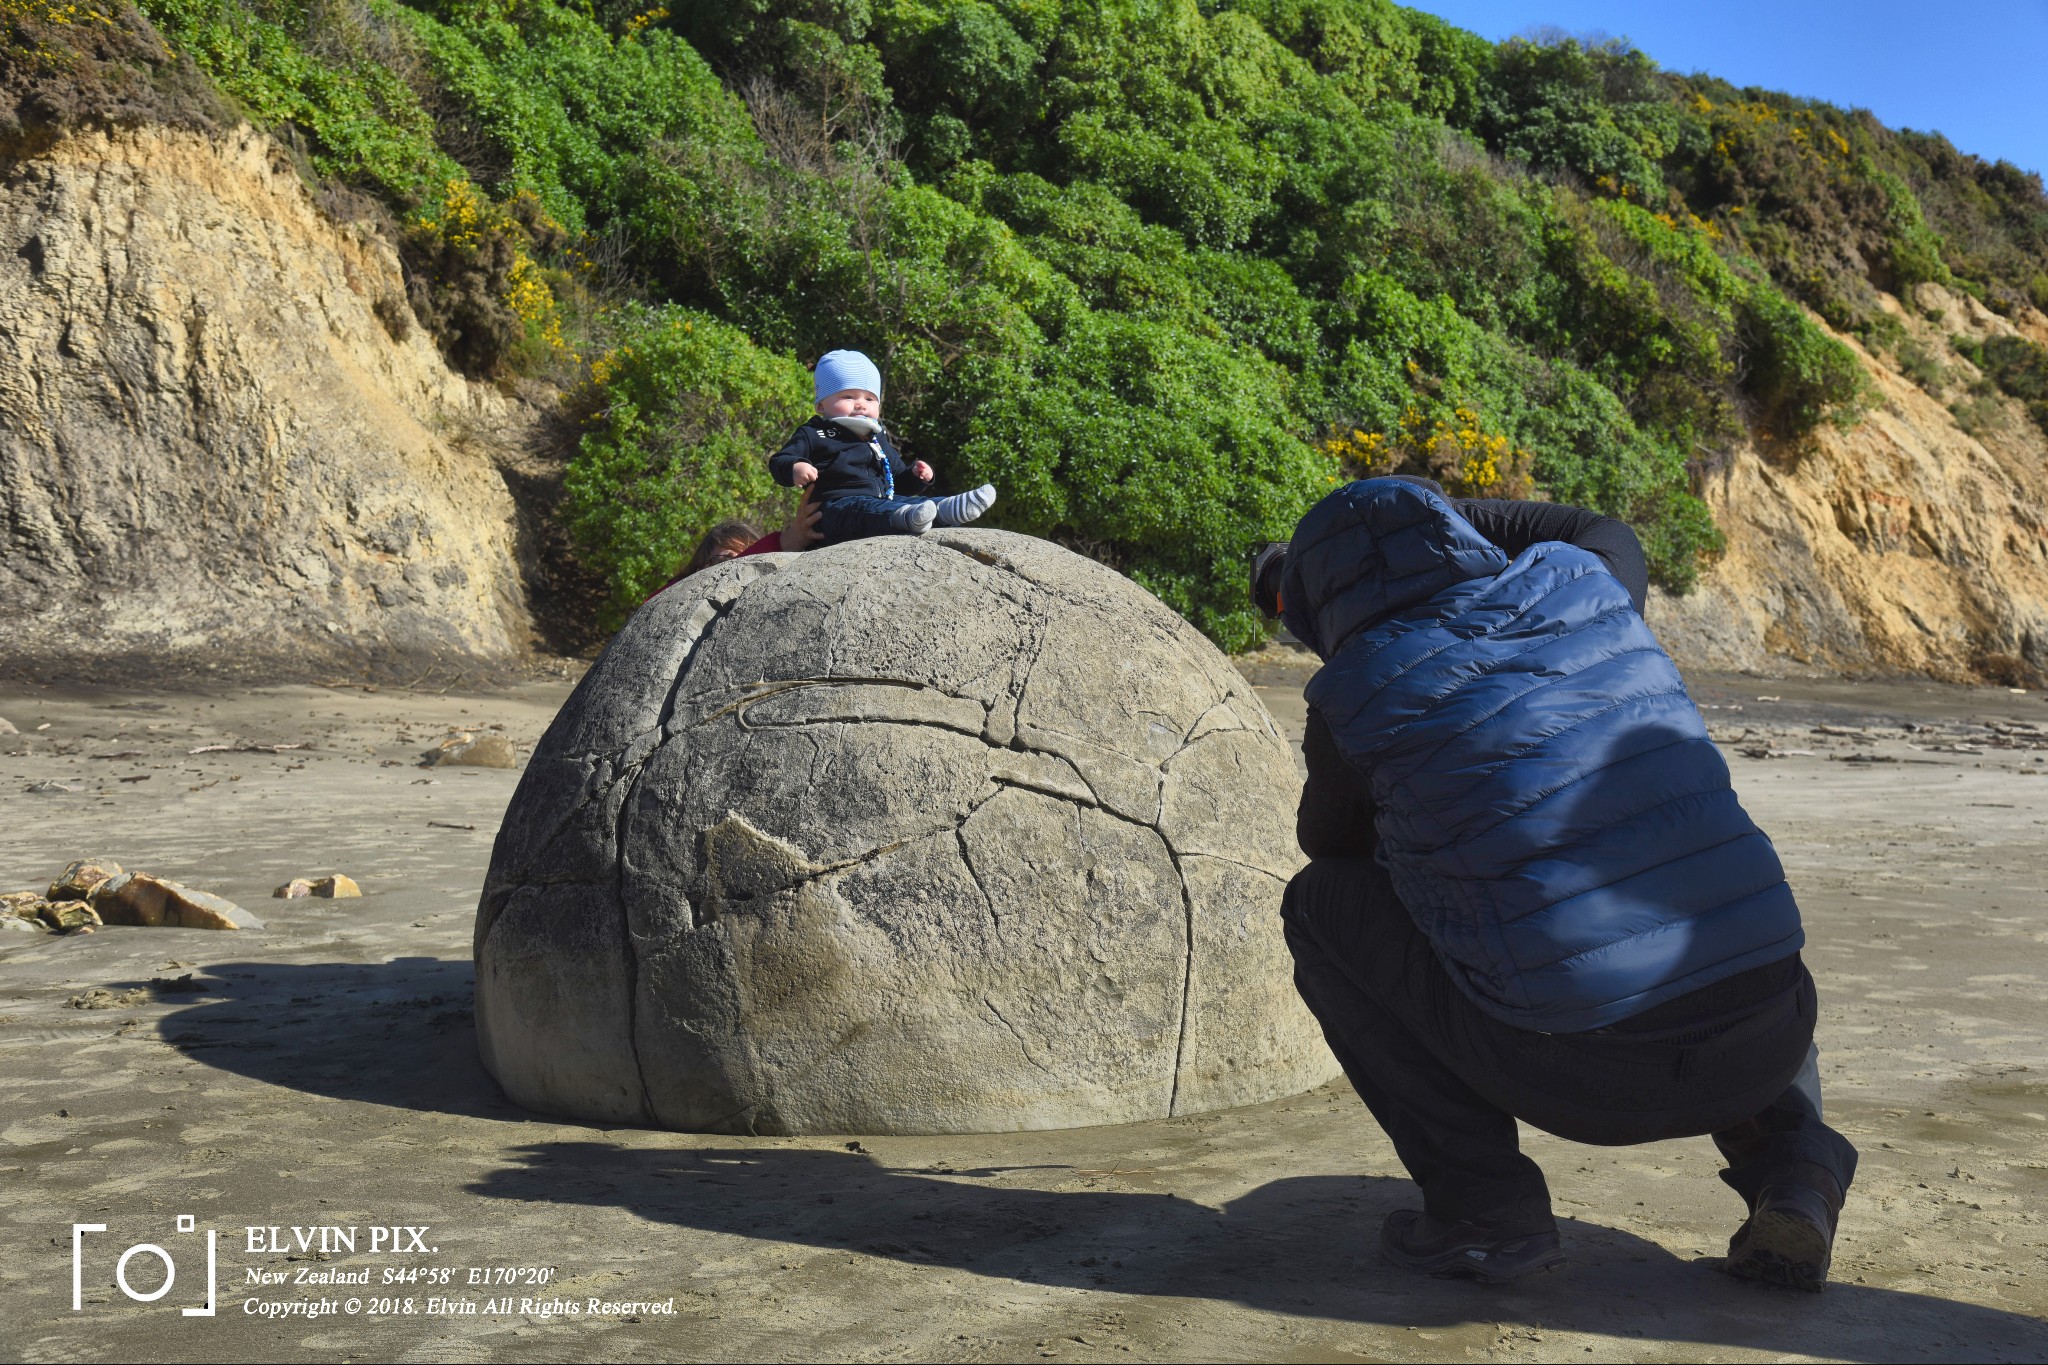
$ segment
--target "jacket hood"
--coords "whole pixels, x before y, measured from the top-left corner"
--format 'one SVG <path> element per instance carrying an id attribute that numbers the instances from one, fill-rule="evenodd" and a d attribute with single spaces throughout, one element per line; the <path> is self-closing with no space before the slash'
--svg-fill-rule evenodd
<path id="1" fill-rule="evenodd" d="M 1283 618 L 1292 633 L 1327 661 L 1355 634 L 1460 583 L 1500 574 L 1510 558 L 1457 513 L 1443 497 L 1415 483 L 1391 477 L 1355 481 L 1327 495 L 1300 520 L 1290 545 L 1283 583 Z"/>

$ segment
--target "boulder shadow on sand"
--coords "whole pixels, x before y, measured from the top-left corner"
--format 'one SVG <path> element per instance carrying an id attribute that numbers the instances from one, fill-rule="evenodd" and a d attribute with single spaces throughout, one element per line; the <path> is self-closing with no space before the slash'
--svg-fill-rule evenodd
<path id="1" fill-rule="evenodd" d="M 216 963 L 178 983 L 174 994 L 155 988 L 165 1003 L 190 1002 L 159 1021 L 159 1034 L 170 1046 L 210 1066 L 283 1088 L 339 1099 L 424 1111 L 494 1118 L 522 1118 L 523 1112 L 506 1101 L 477 1058 L 472 1013 L 473 967 L 468 961 L 405 956 L 385 963 L 338 962 L 303 964 L 251 961 Z"/>
<path id="2" fill-rule="evenodd" d="M 1446 1327 L 1477 1322 L 1540 1321 L 1544 1329 L 1832 1359 L 1887 1361 L 1928 1342 L 1952 1342 L 1927 1358 L 1974 1360 L 2048 1358 L 2048 1324 L 2028 1315 L 1907 1292 L 1835 1281 L 1818 1298 L 1729 1279 L 1715 1270 L 1719 1257 L 1682 1258 L 1651 1241 L 1579 1218 L 1560 1219 L 1570 1265 L 1506 1288 L 1426 1278 L 1384 1264 L 1375 1251 L 1377 1228 L 1388 1211 L 1416 1204 L 1415 1186 L 1395 1178 L 1322 1175 L 1273 1179 L 1215 1209 L 1162 1191 L 1103 1188 L 1057 1191 L 988 1184 L 1013 1170 L 1070 1170 L 1057 1166 L 900 1169 L 862 1152 L 769 1147 L 659 1152 L 595 1141 L 525 1146 L 518 1161 L 469 1188 L 474 1194 L 522 1202 L 603 1204 L 673 1227 L 871 1255 L 1006 1281 L 1160 1298 L 1204 1298 L 1274 1313 L 1394 1327 Z"/>

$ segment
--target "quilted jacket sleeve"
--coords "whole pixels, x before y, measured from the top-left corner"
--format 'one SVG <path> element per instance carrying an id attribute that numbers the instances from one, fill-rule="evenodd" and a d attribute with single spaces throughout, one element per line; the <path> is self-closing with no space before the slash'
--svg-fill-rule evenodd
<path id="1" fill-rule="evenodd" d="M 1637 535 L 1625 522 L 1586 509 L 1559 504 L 1509 500 L 1458 500 L 1452 504 L 1479 532 L 1512 557 L 1534 544 L 1553 541 L 1569 544 L 1597 555 L 1626 589 L 1638 614 L 1645 608 L 1648 586 L 1647 564 Z"/>
<path id="2" fill-rule="evenodd" d="M 1376 852 L 1375 805 L 1362 777 L 1343 759 L 1321 710 L 1309 708 L 1303 748 L 1307 774 L 1297 816 L 1297 843 L 1308 857 L 1370 857 Z"/>

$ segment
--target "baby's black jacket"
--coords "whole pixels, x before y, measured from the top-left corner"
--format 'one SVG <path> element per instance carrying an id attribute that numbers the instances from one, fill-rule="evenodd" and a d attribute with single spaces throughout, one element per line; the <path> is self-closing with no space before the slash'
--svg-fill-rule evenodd
<path id="1" fill-rule="evenodd" d="M 797 462 L 808 462 L 818 470 L 817 491 L 821 501 L 843 496 L 885 496 L 888 486 L 869 438 L 864 438 L 826 418 L 815 416 L 795 431 L 783 447 L 769 458 L 770 473 L 777 485 L 793 486 L 792 469 Z M 872 439 L 887 454 L 897 495 L 920 496 L 929 490 L 933 481 L 917 479 L 883 427 Z"/>

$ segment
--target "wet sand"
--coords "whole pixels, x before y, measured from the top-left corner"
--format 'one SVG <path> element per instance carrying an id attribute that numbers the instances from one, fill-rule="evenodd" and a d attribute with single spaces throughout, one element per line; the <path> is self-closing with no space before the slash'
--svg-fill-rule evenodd
<path id="1" fill-rule="evenodd" d="M 1371 1249 L 1381 1217 L 1413 1199 L 1385 1138 L 1342 1085 L 1262 1107 L 1116 1128 L 976 1137 L 747 1140 L 559 1123 L 510 1106 L 478 1067 L 470 1021 L 470 916 L 514 771 L 413 766 L 453 728 L 499 725 L 526 753 L 569 686 L 538 683 L 485 695 L 285 686 L 177 693 L 0 686 L 0 714 L 23 733 L 0 736 L 0 891 L 44 885 L 71 858 L 98 854 L 228 896 L 269 921 L 261 934 L 115 928 L 67 938 L 0 930 L 0 1348 L 10 1359 L 533 1359 L 2044 1360 L 2048 1348 L 2048 705 L 2041 696 L 1927 684 L 1700 676 L 1692 681 L 1748 806 L 1779 843 L 1807 916 L 1830 1116 L 1863 1150 L 1829 1291 L 1816 1298 L 1732 1282 L 1711 1270 L 1740 1214 L 1705 1139 L 1626 1149 L 1583 1148 L 1524 1130 L 1552 1182 L 1571 1266 L 1509 1290 L 1415 1278 L 1382 1266 Z M 162 1246 L 179 1268 L 170 1293 L 144 1304 L 115 1288 L 115 1260 L 140 1241 Z M 1283 651 L 1246 664 L 1281 723 L 1299 734 L 1302 667 Z M 362 883 L 361 900 L 272 900 L 273 885 L 337 871 Z M 361 1227 L 357 1251 L 298 1249 L 290 1228 Z M 414 1226 L 430 1252 L 369 1250 L 371 1227 Z M 218 1233 L 216 1317 L 183 1316 L 204 1299 L 206 1230 Z M 72 1224 L 107 1224 L 84 1238 L 79 1311 L 72 1310 Z M 126 1272 L 138 1293 L 162 1282 L 161 1263 L 144 1251 Z M 369 1284 L 293 1284 L 299 1271 L 368 1273 Z M 547 1315 L 548 1303 L 627 1307 Z M 303 744 L 277 753 L 192 748 Z"/>

